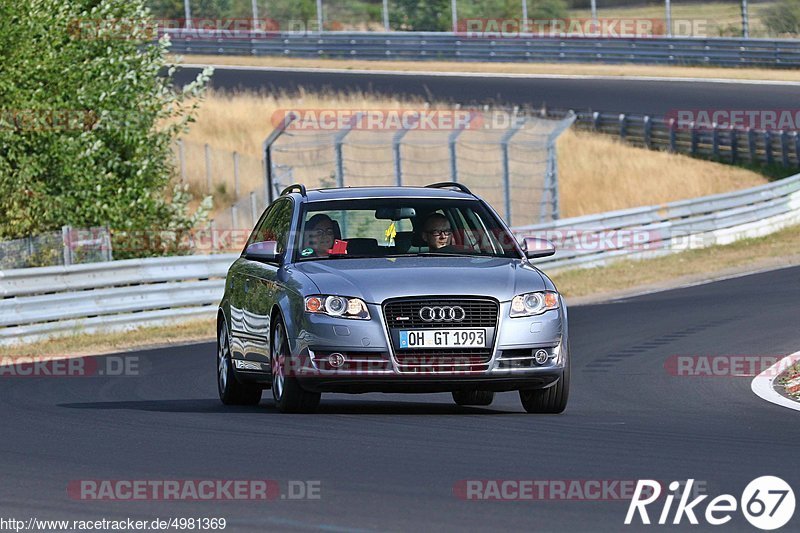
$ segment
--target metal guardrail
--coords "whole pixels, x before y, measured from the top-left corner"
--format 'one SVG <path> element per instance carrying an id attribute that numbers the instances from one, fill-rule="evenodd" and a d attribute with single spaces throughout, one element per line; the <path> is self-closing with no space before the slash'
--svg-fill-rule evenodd
<path id="1" fill-rule="evenodd" d="M 160 325 L 187 318 L 213 317 L 224 287 L 224 278 L 230 265 L 239 254 L 220 254 L 127 260 L 68 266 L 42 267 L 0 271 L 0 345 L 22 340 L 34 340 L 48 335 L 130 328 L 141 325 Z"/>
<path id="2" fill-rule="evenodd" d="M 734 164 L 743 163 L 778 165 L 788 168 L 800 168 L 800 135 L 795 131 L 724 127 L 713 124 L 698 124 L 680 121 L 672 118 L 637 114 L 583 111 L 576 113 L 575 127 L 584 130 L 614 135 L 626 143 L 647 148 L 685 154 Z M 574 111 L 545 110 L 543 114 L 556 118 L 564 117 Z"/>
<path id="3" fill-rule="evenodd" d="M 0 344 L 31 340 L 50 335 L 130 328 L 139 325 L 158 325 L 190 318 L 212 318 L 224 287 L 224 276 L 237 254 L 156 258 L 67 266 L 20 269 L 0 272 Z M 556 240 L 559 251 L 551 258 L 536 261 L 537 265 L 548 270 L 599 265 L 621 259 L 646 258 L 698 247 L 729 243 L 741 238 L 764 235 L 800 221 L 800 179 L 799 175 L 750 189 L 664 204 L 560 220 L 550 223 L 514 228 L 517 237 L 538 236 Z M 600 247 L 584 246 L 586 240 L 601 243 Z"/>
<path id="4" fill-rule="evenodd" d="M 548 238 L 556 243 L 557 253 L 550 258 L 536 261 L 537 265 L 547 269 L 597 266 L 621 259 L 640 259 L 719 244 L 726 244 L 742 238 L 762 236 L 792 224 L 800 223 L 800 174 L 792 177 L 749 189 L 657 205 L 564 219 L 550 223 L 514 228 L 517 238 L 530 237 Z"/>
<path id="5" fill-rule="evenodd" d="M 260 32 L 252 34 L 246 31 L 180 30 L 166 30 L 172 41 L 172 52 L 183 54 L 277 56 L 303 58 L 338 58 L 380 60 L 444 60 L 498 62 L 584 62 L 769 67 L 795 68 L 800 66 L 800 39 L 684 38 L 597 38 L 573 37 L 557 38 L 526 36 L 499 38 L 475 37 L 449 32 Z"/>

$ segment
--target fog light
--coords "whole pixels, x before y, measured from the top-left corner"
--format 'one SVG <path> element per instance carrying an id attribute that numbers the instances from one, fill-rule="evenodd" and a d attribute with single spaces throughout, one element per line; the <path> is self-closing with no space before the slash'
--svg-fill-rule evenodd
<path id="1" fill-rule="evenodd" d="M 340 353 L 332 353 L 328 358 L 328 362 L 330 366 L 334 368 L 338 368 L 344 365 L 345 361 L 345 356 Z"/>
<path id="2" fill-rule="evenodd" d="M 535 352 L 534 357 L 536 363 L 540 365 L 542 365 L 546 363 L 549 357 L 549 353 L 546 350 L 540 349 Z"/>

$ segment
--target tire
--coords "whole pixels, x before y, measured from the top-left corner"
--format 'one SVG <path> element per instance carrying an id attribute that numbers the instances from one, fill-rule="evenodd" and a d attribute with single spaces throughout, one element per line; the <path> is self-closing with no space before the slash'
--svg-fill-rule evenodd
<path id="1" fill-rule="evenodd" d="M 562 376 L 556 384 L 545 389 L 531 390 L 520 390 L 519 395 L 523 407 L 528 413 L 551 414 L 557 414 L 562 413 L 565 409 L 568 401 L 570 384 L 570 364 L 568 359 Z"/>
<path id="2" fill-rule="evenodd" d="M 219 397 L 224 405 L 256 405 L 261 401 L 262 391 L 260 386 L 240 382 L 234 373 L 231 360 L 230 341 L 226 323 L 224 320 L 219 328 L 217 342 L 217 381 Z"/>
<path id="3" fill-rule="evenodd" d="M 458 405 L 463 406 L 489 406 L 493 402 L 494 396 L 494 391 L 486 391 L 472 390 L 470 391 L 453 391 L 452 394 L 454 402 Z"/>
<path id="4" fill-rule="evenodd" d="M 281 413 L 311 413 L 316 410 L 320 402 L 321 394 L 304 390 L 295 377 L 286 375 L 285 368 L 286 358 L 290 356 L 288 341 L 285 328 L 282 321 L 278 319 L 272 333 L 272 341 L 270 349 L 270 355 L 272 374 L 272 391 L 276 406 Z"/>

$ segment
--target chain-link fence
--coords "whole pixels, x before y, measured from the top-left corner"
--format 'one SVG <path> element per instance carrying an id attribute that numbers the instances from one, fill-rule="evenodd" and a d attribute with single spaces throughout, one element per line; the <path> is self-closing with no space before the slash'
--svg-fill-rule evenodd
<path id="1" fill-rule="evenodd" d="M 385 127 L 389 120 L 375 120 L 376 110 L 352 113 L 348 118 L 337 117 L 335 122 L 345 126 L 334 128 L 308 127 L 308 114 L 288 112 L 284 121 L 285 128 L 264 150 L 272 172 L 273 198 L 284 187 L 297 181 L 310 188 L 354 186 L 423 185 L 438 181 L 452 181 L 462 183 L 491 204 L 509 224 L 522 225 L 557 219 L 559 214 L 555 140 L 574 120 L 573 116 L 558 120 L 499 112 L 484 113 L 469 111 L 462 117 L 443 111 L 431 110 L 430 128 L 420 127 L 426 117 L 417 115 L 417 120 L 402 118 L 400 127 Z M 446 117 L 448 127 L 439 127 Z M 369 127 L 377 123 L 383 124 L 381 128 Z M 386 119 L 389 113 L 384 111 L 382 119 Z"/>
<path id="2" fill-rule="evenodd" d="M 212 216 L 215 226 L 229 228 L 252 227 L 266 205 L 265 198 L 264 163 L 260 158 L 185 140 L 179 140 L 174 147 L 178 174 L 182 183 L 187 184 L 193 197 L 198 199 L 207 196 L 212 196 L 214 209 Z"/>
<path id="3" fill-rule="evenodd" d="M 4 241 L 0 241 L 0 270 L 21 268 L 89 263 L 112 260 L 112 254 L 110 234 L 108 228 L 75 229 L 65 225 L 61 231 L 45 233 L 24 238 Z"/>

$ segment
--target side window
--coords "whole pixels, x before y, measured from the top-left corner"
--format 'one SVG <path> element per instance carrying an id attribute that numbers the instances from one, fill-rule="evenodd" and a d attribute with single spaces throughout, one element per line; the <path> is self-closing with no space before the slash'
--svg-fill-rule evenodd
<path id="1" fill-rule="evenodd" d="M 265 215 L 256 228 L 248 241 L 248 245 L 253 243 L 274 240 L 278 242 L 278 251 L 286 251 L 292 219 L 293 209 L 293 202 L 289 199 L 284 199 L 277 202 L 269 208 Z"/>

